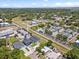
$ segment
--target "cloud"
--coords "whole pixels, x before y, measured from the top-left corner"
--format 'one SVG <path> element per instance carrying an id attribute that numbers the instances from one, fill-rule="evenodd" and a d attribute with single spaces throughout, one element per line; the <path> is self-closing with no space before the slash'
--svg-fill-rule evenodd
<path id="1" fill-rule="evenodd" d="M 54 4 L 56 5 L 57 6 L 61 5 L 62 4 L 58 2 Z"/>
<path id="2" fill-rule="evenodd" d="M 36 5 L 38 3 L 32 3 L 32 5 Z"/>
<path id="3" fill-rule="evenodd" d="M 47 7 L 47 4 L 43 4 L 43 7 Z"/>
<path id="4" fill-rule="evenodd" d="M 62 2 L 58 2 L 53 4 L 55 5 L 53 6 L 60 7 L 79 7 L 79 2 L 68 2 L 60 3 Z"/>
<path id="5" fill-rule="evenodd" d="M 48 2 L 48 0 L 43 0 L 46 2 Z"/>
<path id="6" fill-rule="evenodd" d="M 10 5 L 6 4 L 3 4 L 0 6 L 4 7 L 8 7 Z"/>

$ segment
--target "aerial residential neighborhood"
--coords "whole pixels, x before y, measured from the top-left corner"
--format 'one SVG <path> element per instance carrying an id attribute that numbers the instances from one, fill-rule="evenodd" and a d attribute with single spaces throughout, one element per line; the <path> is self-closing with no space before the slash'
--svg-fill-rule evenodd
<path id="1" fill-rule="evenodd" d="M 0 0 L 0 59 L 79 59 L 79 1 L 77 0 L 74 1 L 70 0 L 67 1 L 63 0 L 54 0 L 56 1 L 50 0 L 18 0 L 9 0 L 3 1 L 5 0 Z"/>

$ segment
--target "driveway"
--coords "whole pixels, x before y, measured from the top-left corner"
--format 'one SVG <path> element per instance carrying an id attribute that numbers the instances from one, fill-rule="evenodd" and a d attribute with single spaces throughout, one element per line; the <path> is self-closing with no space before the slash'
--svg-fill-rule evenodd
<path id="1" fill-rule="evenodd" d="M 37 55 L 37 52 L 34 52 L 34 53 L 30 55 L 31 59 L 39 59 Z"/>

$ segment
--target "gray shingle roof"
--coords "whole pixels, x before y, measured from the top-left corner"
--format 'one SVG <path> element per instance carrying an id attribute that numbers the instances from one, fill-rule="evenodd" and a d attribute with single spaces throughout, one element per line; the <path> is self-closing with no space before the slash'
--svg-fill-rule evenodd
<path id="1" fill-rule="evenodd" d="M 25 38 L 23 42 L 26 46 L 30 45 L 32 42 L 36 42 L 40 39 L 34 36 L 33 36 L 29 39 Z"/>
<path id="2" fill-rule="evenodd" d="M 13 45 L 13 47 L 19 49 L 25 46 L 22 42 L 14 42 Z"/>

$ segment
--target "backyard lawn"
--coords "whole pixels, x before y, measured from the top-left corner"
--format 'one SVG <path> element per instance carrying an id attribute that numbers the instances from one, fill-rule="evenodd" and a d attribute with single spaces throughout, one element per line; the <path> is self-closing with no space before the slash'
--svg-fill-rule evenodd
<path id="1" fill-rule="evenodd" d="M 16 40 L 16 38 L 14 37 L 10 37 L 9 39 L 10 43 L 14 43 Z"/>

